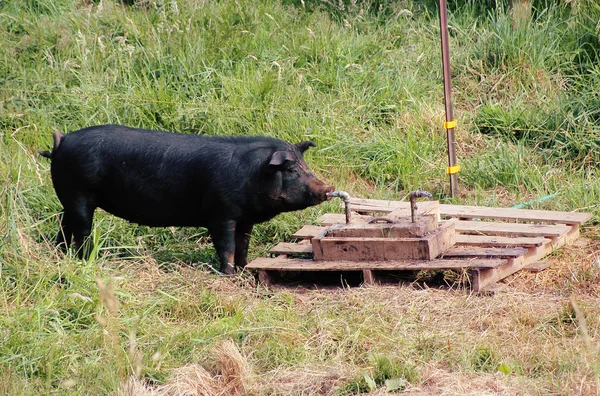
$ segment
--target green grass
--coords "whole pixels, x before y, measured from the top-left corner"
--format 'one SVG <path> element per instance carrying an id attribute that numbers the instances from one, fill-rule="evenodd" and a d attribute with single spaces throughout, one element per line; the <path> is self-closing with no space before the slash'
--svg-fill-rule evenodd
<path id="1" fill-rule="evenodd" d="M 385 389 L 447 390 L 449 394 L 485 389 L 503 373 L 498 383 L 507 393 L 594 393 L 599 388 L 596 224 L 600 213 L 600 8 L 595 1 L 533 1 L 519 16 L 504 2 L 451 1 L 449 17 L 455 111 L 458 121 L 459 196 L 450 200 L 446 155 L 437 1 L 144 1 L 126 5 L 116 1 L 0 0 L 0 394 L 116 394 L 133 374 L 155 386 L 168 383 L 176 369 L 197 363 L 214 370 L 216 344 L 230 338 L 252 367 L 251 394 L 353 393 Z M 476 298 L 460 292 L 408 288 L 341 289 L 321 292 L 266 290 L 250 278 L 218 279 L 211 268 L 217 264 L 206 229 L 143 228 L 97 211 L 93 234 L 99 249 L 88 262 L 55 252 L 52 244 L 60 208 L 49 177 L 49 162 L 36 154 L 52 145 L 52 130 L 65 132 L 103 123 L 212 135 L 269 135 L 293 142 L 310 139 L 318 144 L 306 160 L 318 176 L 357 197 L 399 200 L 415 189 L 430 190 L 439 201 L 505 207 L 555 194 L 552 199 L 533 202 L 528 208 L 590 211 L 595 217 L 586 231 L 592 242 L 588 251 L 559 253 L 549 259 L 561 263 L 555 277 L 525 278 L 525 285 L 506 296 Z M 254 228 L 250 258 L 267 255 L 268 249 L 323 213 L 340 211 L 339 201 L 280 216 Z M 543 279 L 531 298 L 527 280 Z"/>

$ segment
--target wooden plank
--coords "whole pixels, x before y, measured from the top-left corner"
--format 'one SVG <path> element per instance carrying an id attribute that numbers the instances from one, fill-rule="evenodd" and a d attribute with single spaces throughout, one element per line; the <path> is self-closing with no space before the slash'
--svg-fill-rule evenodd
<path id="1" fill-rule="evenodd" d="M 499 247 L 513 247 L 517 246 L 524 247 L 538 247 L 551 241 L 549 239 L 542 237 L 514 237 L 496 236 L 478 235 L 458 234 L 456 237 L 456 246 L 476 246 Z"/>
<path id="2" fill-rule="evenodd" d="M 268 251 L 271 253 L 276 254 L 312 254 L 313 250 L 312 245 L 308 243 L 295 243 L 281 242 Z"/>
<path id="3" fill-rule="evenodd" d="M 363 283 L 367 285 L 374 285 L 375 283 L 375 277 L 373 271 L 369 270 L 364 270 L 362 271 L 363 275 Z"/>
<path id="4" fill-rule="evenodd" d="M 477 269 L 496 268 L 507 263 L 507 259 L 448 259 L 428 260 L 394 261 L 316 261 L 308 259 L 297 259 L 285 257 L 278 257 L 274 258 L 257 258 L 245 267 L 246 269 L 259 270 L 296 271 L 351 271 L 374 270 L 418 270 L 451 269 L 475 268 Z"/>
<path id="5" fill-rule="evenodd" d="M 439 255 L 437 240 L 429 238 L 425 239 L 409 238 L 339 238 L 334 237 L 320 239 L 312 238 L 313 245 L 314 259 L 319 260 L 335 261 L 342 260 L 365 261 L 404 260 L 427 260 L 435 258 Z"/>
<path id="6" fill-rule="evenodd" d="M 316 236 L 321 234 L 327 230 L 327 227 L 311 225 L 305 225 L 299 230 L 295 232 L 292 236 L 293 238 L 304 239 L 310 239 Z"/>
<path id="7" fill-rule="evenodd" d="M 488 288 L 509 275 L 519 270 L 523 267 L 522 263 L 522 259 L 518 258 L 516 259 L 507 259 L 506 264 L 503 265 L 504 272 L 499 270 L 500 267 L 492 268 L 480 268 L 472 270 L 471 274 L 472 278 L 472 288 L 474 293 L 483 293 L 487 287 Z M 514 269 L 514 271 L 510 271 Z"/>
<path id="8" fill-rule="evenodd" d="M 570 228 L 566 235 L 561 235 L 560 237 L 553 239 L 553 245 L 555 249 L 556 249 L 565 245 L 573 244 L 572 243 L 579 238 L 580 234 L 580 230 L 578 225 L 570 225 Z"/>
<path id="9" fill-rule="evenodd" d="M 557 237 L 550 237 L 549 242 L 539 247 L 533 248 L 529 247 L 529 252 L 525 255 L 524 260 L 524 266 L 540 260 L 544 257 L 556 250 L 567 244 L 569 244 L 576 240 L 579 236 L 579 226 L 575 225 L 570 225 L 567 233 Z"/>
<path id="10" fill-rule="evenodd" d="M 456 247 L 445 250 L 442 256 L 445 258 L 455 257 L 453 258 L 462 257 L 485 257 L 508 258 L 514 258 L 525 255 L 529 250 L 525 248 L 504 248 L 460 247 Z"/>
<path id="11" fill-rule="evenodd" d="M 529 247 L 540 247 L 545 244 L 550 244 L 551 240 L 544 238 L 520 238 L 496 237 L 498 240 L 490 240 L 490 237 L 484 236 L 484 240 L 477 240 L 465 243 L 464 237 L 478 237 L 480 236 L 456 235 L 456 248 L 451 248 L 443 252 L 443 257 L 480 257 L 484 256 L 501 257 L 517 257 L 527 253 Z M 312 254 L 313 250 L 312 245 L 308 244 L 281 242 L 268 252 L 275 254 Z M 479 249 L 461 250 L 459 246 L 477 246 L 494 247 L 499 249 Z M 517 248 L 509 249 L 511 246 Z M 518 247 L 524 247 L 519 249 Z"/>
<path id="12" fill-rule="evenodd" d="M 389 201 L 355 198 L 351 198 L 350 203 L 351 210 L 354 212 L 363 213 L 389 213 L 394 212 L 394 216 L 411 217 L 410 202 L 406 201 Z M 417 201 L 417 215 L 428 214 L 435 214 L 439 220 L 440 213 L 440 206 L 439 201 Z"/>
<path id="13" fill-rule="evenodd" d="M 571 212 L 540 210 L 505 208 L 498 208 L 479 206 L 466 206 L 460 205 L 440 204 L 440 214 L 443 216 L 466 218 L 496 219 L 501 220 L 516 220 L 526 222 L 559 223 L 566 224 L 576 224 L 580 225 L 586 222 L 592 218 L 591 213 L 581 212 Z M 350 201 L 354 211 L 375 212 L 388 213 L 400 207 L 408 206 L 409 202 L 352 198 Z M 420 206 L 429 201 L 419 202 Z"/>
<path id="14" fill-rule="evenodd" d="M 550 267 L 551 263 L 544 261 L 538 261 L 529 264 L 522 269 L 525 271 L 531 272 L 533 273 L 537 273 L 542 271 Z"/>
<path id="15" fill-rule="evenodd" d="M 475 206 L 468 206 L 441 204 L 440 211 L 442 216 L 457 217 L 467 219 L 479 218 L 482 219 L 507 220 L 522 222 L 561 223 L 562 224 L 575 224 L 580 225 L 590 220 L 592 216 L 590 213 L 576 212 L 570 212 L 506 208 L 499 208 Z"/>
<path id="16" fill-rule="evenodd" d="M 479 221 L 459 220 L 456 224 L 456 232 L 467 232 L 498 236 L 507 235 L 521 235 L 531 237 L 549 237 L 551 238 L 560 237 L 570 232 L 574 232 L 571 226 L 563 224 L 534 224 L 512 223 L 501 223 L 486 221 Z M 326 225 L 337 224 L 344 221 L 344 215 L 342 215 L 332 213 L 321 216 L 318 220 Z M 533 241 L 529 240 L 522 240 L 523 244 L 540 243 L 540 240 Z M 508 245 L 522 242 L 510 242 L 506 239 L 497 239 L 500 241 L 507 241 Z M 371 216 L 362 216 L 356 220 L 362 221 Z M 577 239 L 572 236 L 568 239 L 571 241 Z M 459 238 L 456 243 L 463 243 Z M 463 238 L 462 241 L 469 240 L 469 238 Z M 482 237 L 480 241 L 486 241 Z M 471 240 L 476 242 L 476 238 Z"/>
<path id="17" fill-rule="evenodd" d="M 365 261 L 370 260 L 377 261 L 386 260 L 385 254 L 387 245 L 389 244 L 387 238 L 328 238 L 312 238 L 314 260 L 321 260 L 334 261 L 348 259 L 359 261 Z M 400 242 L 404 242 L 395 238 L 393 241 Z M 415 248 L 416 251 L 420 246 Z"/>
<path id="18" fill-rule="evenodd" d="M 418 201 L 416 207 L 416 217 L 425 216 L 434 216 L 437 222 L 441 219 L 440 212 L 440 208 L 439 201 Z M 386 217 L 411 219 L 412 217 L 411 210 L 409 202 L 401 202 L 401 204 L 393 210 L 385 215 Z"/>
<path id="19" fill-rule="evenodd" d="M 433 215 L 426 215 L 424 216 L 419 216 L 413 224 L 409 218 L 400 220 L 384 218 L 386 221 L 367 224 L 363 223 L 359 224 L 336 224 L 330 227 L 327 236 L 330 237 L 365 237 L 408 238 L 422 237 L 438 228 L 438 219 Z"/>
<path id="20" fill-rule="evenodd" d="M 345 224 L 345 214 L 327 213 L 320 217 L 317 221 L 321 224 L 325 226 L 329 226 L 335 224 Z M 352 213 L 351 224 L 353 225 L 362 224 L 366 224 L 369 220 L 373 219 L 373 216 L 363 215 Z"/>
<path id="21" fill-rule="evenodd" d="M 397 201 L 377 200 L 373 199 L 351 198 L 350 201 L 352 211 L 362 212 L 366 212 L 387 213 L 391 212 L 401 207 L 405 207 L 410 210 L 410 202 Z"/>
<path id="22" fill-rule="evenodd" d="M 528 247 L 528 251 L 523 258 L 524 266 L 540 260 L 544 257 L 553 252 L 554 246 L 551 240 L 546 240 L 548 241 L 541 246 L 537 247 Z"/>
<path id="23" fill-rule="evenodd" d="M 271 286 L 272 282 L 272 280 L 269 271 L 261 270 L 259 270 L 258 273 L 258 279 L 260 283 L 266 286 Z"/>
<path id="24" fill-rule="evenodd" d="M 503 264 L 495 268 L 487 269 L 480 268 L 472 270 L 472 288 L 475 293 L 480 293 L 485 292 L 485 290 L 497 282 L 522 269 L 527 264 L 523 257 L 519 257 L 517 258 L 510 258 Z"/>
<path id="25" fill-rule="evenodd" d="M 482 222 L 484 221 L 456 221 L 456 231 L 489 235 L 509 235 L 532 236 L 544 236 L 553 238 L 563 236 L 571 231 L 571 227 L 563 224 L 551 225 L 512 223 Z"/>
<path id="26" fill-rule="evenodd" d="M 568 233 L 560 237 L 556 238 L 532 237 L 516 237 L 494 236 L 469 235 L 461 234 L 456 234 L 456 247 L 465 246 L 500 247 L 522 247 L 528 250 L 523 259 L 526 265 L 541 259 L 559 247 L 563 246 L 569 235 Z"/>

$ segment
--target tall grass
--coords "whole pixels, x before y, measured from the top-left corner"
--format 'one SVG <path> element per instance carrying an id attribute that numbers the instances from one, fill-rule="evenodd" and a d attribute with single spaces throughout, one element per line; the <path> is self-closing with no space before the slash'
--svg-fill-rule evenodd
<path id="1" fill-rule="evenodd" d="M 409 388 L 428 392 L 458 383 L 448 393 L 465 391 L 464 384 L 497 382 L 510 393 L 530 387 L 533 393 L 568 393 L 598 390 L 598 368 L 595 344 L 599 327 L 594 297 L 595 251 L 581 257 L 567 251 L 565 261 L 590 264 L 582 269 L 568 266 L 540 296 L 478 299 L 460 293 L 391 288 L 306 293 L 266 290 L 248 276 L 220 280 L 211 269 L 217 261 L 205 229 L 141 228 L 97 210 L 93 233 L 99 249 L 88 262 L 58 253 L 53 246 L 60 206 L 52 188 L 48 162 L 35 153 L 50 146 L 53 129 L 69 132 L 91 124 L 112 123 L 197 134 L 273 136 L 294 142 L 310 138 L 320 146 L 306 154 L 311 168 L 321 177 L 356 196 L 397 200 L 416 188 L 430 190 L 438 199 L 448 201 L 442 81 L 436 1 L 236 1 L 152 0 L 139 2 L 38 0 L 0 2 L 0 394 L 110 394 L 137 380 L 156 390 L 191 372 L 211 377 L 210 383 L 225 389 L 222 359 L 213 349 L 231 339 L 244 376 L 240 386 L 254 394 L 325 394 Z M 594 0 L 549 2 L 534 1 L 518 17 L 508 3 L 457 1 L 450 4 L 450 29 L 459 162 L 461 167 L 458 203 L 509 206 L 552 194 L 554 198 L 529 205 L 536 208 L 600 212 L 598 126 L 600 79 L 598 52 L 600 9 Z M 270 248 L 322 214 L 340 210 L 336 201 L 300 212 L 285 214 L 255 228 L 249 257 L 265 256 Z M 564 289 L 580 294 L 579 320 L 569 319 L 562 295 Z M 585 326 L 588 339 L 577 337 Z"/>

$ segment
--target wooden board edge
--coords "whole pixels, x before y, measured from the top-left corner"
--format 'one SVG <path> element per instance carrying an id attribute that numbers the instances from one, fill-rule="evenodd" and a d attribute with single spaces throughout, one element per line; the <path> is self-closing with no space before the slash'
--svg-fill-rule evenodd
<path id="1" fill-rule="evenodd" d="M 291 236 L 292 238 L 301 239 L 310 239 L 326 231 L 328 227 L 313 225 L 305 225 L 293 234 Z"/>
<path id="2" fill-rule="evenodd" d="M 369 261 L 315 261 L 310 259 L 290 258 L 283 256 L 272 258 L 258 258 L 254 260 L 245 267 L 247 270 L 286 271 L 300 272 L 305 271 L 361 271 L 365 270 L 380 271 L 415 271 L 426 270 L 476 268 L 484 269 L 491 268 L 497 268 L 506 264 L 508 259 L 491 258 L 481 259 L 477 258 L 461 259 L 412 260 L 379 261 L 375 262 Z"/>
<path id="3" fill-rule="evenodd" d="M 520 257 L 516 258 L 507 259 L 507 263 L 497 268 L 489 269 L 476 269 L 472 270 L 472 286 L 473 292 L 479 294 L 485 291 L 490 286 L 522 269 L 526 264 L 524 257 Z"/>
<path id="4" fill-rule="evenodd" d="M 313 251 L 311 243 L 302 243 L 304 242 L 308 242 L 308 240 L 304 240 L 299 243 L 287 242 L 281 242 L 269 250 L 269 253 L 278 255 L 283 254 L 312 254 Z"/>
<path id="5" fill-rule="evenodd" d="M 537 273 L 542 271 L 550 267 L 552 263 L 545 261 L 537 261 L 531 263 L 527 265 L 523 268 L 523 271 L 527 271 L 533 273 Z"/>
<path id="6" fill-rule="evenodd" d="M 515 220 L 519 218 L 519 213 L 528 213 L 530 218 L 522 221 L 533 222 L 535 221 L 564 224 L 574 224 L 581 225 L 592 219 L 593 215 L 587 212 L 574 212 L 543 210 L 520 209 L 512 208 L 499 208 L 483 206 L 467 205 L 439 204 L 440 212 L 441 216 L 458 217 L 481 218 Z M 408 204 L 408 202 L 357 198 L 351 198 L 350 202 L 355 211 L 388 213 Z M 494 217 L 489 217 L 484 213 L 477 213 L 478 210 L 483 211 L 497 210 L 499 214 Z M 562 220 L 561 217 L 577 217 L 571 221 L 570 219 Z M 468 210 L 473 211 L 472 213 L 459 213 Z M 536 213 L 540 214 L 539 219 L 534 218 Z M 545 218 L 545 214 L 553 214 Z"/>

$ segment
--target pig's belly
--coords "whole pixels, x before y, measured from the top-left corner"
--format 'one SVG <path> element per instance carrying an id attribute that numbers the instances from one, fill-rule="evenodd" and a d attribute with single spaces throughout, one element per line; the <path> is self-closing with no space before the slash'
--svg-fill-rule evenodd
<path id="1" fill-rule="evenodd" d="M 117 201 L 113 200 L 103 200 L 99 203 L 99 207 L 116 216 L 137 224 L 156 227 L 177 226 L 205 226 L 209 221 L 210 211 L 203 210 L 202 206 L 198 201 L 195 205 L 184 199 L 174 199 L 166 201 L 157 201 L 142 197 L 128 198 L 122 197 L 126 199 Z"/>

